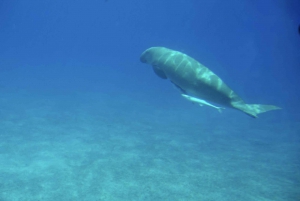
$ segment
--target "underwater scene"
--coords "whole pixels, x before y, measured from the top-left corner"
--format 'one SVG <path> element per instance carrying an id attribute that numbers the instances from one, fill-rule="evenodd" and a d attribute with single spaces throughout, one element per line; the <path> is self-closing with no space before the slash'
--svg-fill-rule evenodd
<path id="1" fill-rule="evenodd" d="M 296 0 L 171 0 L 42 0 L 0 0 L 0 201 L 215 201 L 300 201 L 300 12 L 300 1 Z"/>

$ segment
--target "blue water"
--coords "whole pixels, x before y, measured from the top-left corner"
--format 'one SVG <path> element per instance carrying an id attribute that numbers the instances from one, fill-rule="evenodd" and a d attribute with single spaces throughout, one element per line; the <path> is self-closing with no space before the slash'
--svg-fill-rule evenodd
<path id="1" fill-rule="evenodd" d="M 73 0 L 30 0 L 0 0 L 0 201 L 62 200 L 99 201 L 149 200 L 220 201 L 300 201 L 300 81 L 300 34 L 298 30 L 300 17 L 298 0 L 253 0 L 228 1 L 218 0 L 91 0 L 87 1 Z M 212 107 L 200 107 L 185 100 L 171 83 L 156 76 L 151 67 L 140 62 L 139 57 L 144 50 L 154 46 L 163 46 L 188 54 L 209 68 L 221 78 L 248 103 L 273 104 L 283 109 L 260 114 L 258 119 L 254 119 L 239 111 L 227 109 L 220 113 Z"/>

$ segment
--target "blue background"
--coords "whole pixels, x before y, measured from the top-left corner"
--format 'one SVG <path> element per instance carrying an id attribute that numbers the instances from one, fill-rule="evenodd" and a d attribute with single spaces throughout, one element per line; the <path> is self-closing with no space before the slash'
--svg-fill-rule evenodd
<path id="1" fill-rule="evenodd" d="M 0 200 L 177 200 L 249 200 L 295 201 L 299 199 L 300 171 L 299 153 L 300 89 L 300 35 L 298 28 L 300 21 L 300 2 L 296 0 L 196 0 L 56 0 L 0 0 Z M 209 107 L 199 107 L 186 101 L 170 82 L 157 77 L 150 66 L 141 63 L 139 57 L 144 50 L 153 46 L 163 46 L 186 53 L 208 67 L 248 103 L 277 105 L 283 109 L 259 115 L 259 119 L 253 119 L 238 111 L 227 109 L 221 114 Z"/>

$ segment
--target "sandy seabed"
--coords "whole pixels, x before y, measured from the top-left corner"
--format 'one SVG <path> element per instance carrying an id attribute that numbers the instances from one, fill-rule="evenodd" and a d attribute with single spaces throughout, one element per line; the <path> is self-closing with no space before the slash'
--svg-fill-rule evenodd
<path id="1" fill-rule="evenodd" d="M 143 97 L 131 98 L 127 95 L 119 94 L 117 98 L 113 95 L 79 92 L 67 95 L 34 94 L 27 92 L 3 92 L 0 103 L 0 201 L 7 201 L 51 200 L 60 201 L 119 201 L 150 200 L 174 201 L 179 200 L 231 201 L 235 200 L 252 201 L 297 201 L 300 197 L 300 162 L 299 158 L 300 142 L 300 124 L 289 122 L 278 122 L 263 120 L 267 115 L 257 120 L 230 111 L 220 114 L 210 108 L 199 108 L 193 105 L 188 105 L 183 101 L 165 104 L 142 101 Z"/>

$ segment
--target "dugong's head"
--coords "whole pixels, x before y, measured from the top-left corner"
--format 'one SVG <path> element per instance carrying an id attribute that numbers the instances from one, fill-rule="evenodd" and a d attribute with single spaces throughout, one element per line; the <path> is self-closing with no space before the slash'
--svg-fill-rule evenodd
<path id="1" fill-rule="evenodd" d="M 140 61 L 143 63 L 151 64 L 151 62 L 153 59 L 153 57 L 155 53 L 155 49 L 156 48 L 152 47 L 147 49 L 141 54 L 140 59 Z"/>
<path id="2" fill-rule="evenodd" d="M 140 61 L 143 63 L 146 63 L 152 65 L 154 71 L 157 75 L 163 79 L 167 79 L 167 77 L 164 72 L 162 68 L 164 67 L 160 65 L 159 64 L 159 60 L 162 56 L 168 49 L 163 47 L 151 47 L 143 52 L 140 57 Z"/>
<path id="3" fill-rule="evenodd" d="M 152 64 L 150 65 L 155 65 L 155 61 L 163 55 L 167 49 L 168 48 L 160 47 L 152 47 L 147 49 L 141 54 L 140 59 L 140 61 L 143 63 Z"/>

